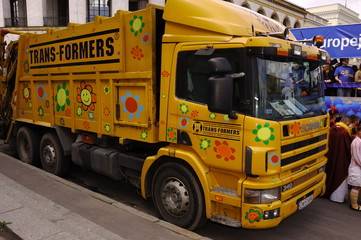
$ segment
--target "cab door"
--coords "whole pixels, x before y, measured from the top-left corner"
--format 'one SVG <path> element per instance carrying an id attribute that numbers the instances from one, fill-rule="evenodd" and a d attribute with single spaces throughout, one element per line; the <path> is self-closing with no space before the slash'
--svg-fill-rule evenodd
<path id="1" fill-rule="evenodd" d="M 217 44 L 210 47 L 206 45 L 195 45 L 179 44 L 175 50 L 174 60 L 172 68 L 176 72 L 172 75 L 173 80 L 170 85 L 169 104 L 166 138 L 168 142 L 172 142 L 180 144 L 186 148 L 191 148 L 208 166 L 235 171 L 241 171 L 243 151 L 242 147 L 243 137 L 243 127 L 244 115 L 237 113 L 236 118 L 231 119 L 229 114 L 218 113 L 209 111 L 208 106 L 208 98 L 210 93 L 208 80 L 211 75 L 209 64 L 209 59 L 217 57 L 225 57 L 231 64 L 233 73 L 243 72 L 244 60 L 244 45 L 240 44 L 234 44 L 231 49 L 229 44 Z M 233 95 L 234 102 L 238 100 L 240 92 L 236 92 L 244 79 L 240 78 L 234 78 L 234 91 L 229 93 Z"/>

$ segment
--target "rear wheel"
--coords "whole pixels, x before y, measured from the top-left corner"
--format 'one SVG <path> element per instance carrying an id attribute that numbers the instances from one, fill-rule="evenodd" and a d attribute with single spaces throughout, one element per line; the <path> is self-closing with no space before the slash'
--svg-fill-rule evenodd
<path id="1" fill-rule="evenodd" d="M 57 136 L 51 133 L 46 133 L 42 138 L 40 145 L 40 157 L 42 165 L 44 170 L 53 174 L 61 176 L 65 175 L 68 171 L 70 163 L 70 160 L 66 157 L 64 156 L 64 152 Z"/>
<path id="2" fill-rule="evenodd" d="M 27 127 L 22 127 L 18 130 L 17 134 L 16 143 L 18 155 L 19 159 L 24 162 L 32 165 L 36 165 L 40 163 L 39 158 L 39 136 L 35 134 L 33 130 Z"/>
<path id="3" fill-rule="evenodd" d="M 160 216 L 165 220 L 181 227 L 193 230 L 202 225 L 206 222 L 204 198 L 202 190 L 197 178 L 195 176 L 187 167 L 171 162 L 173 163 L 166 163 L 158 169 L 154 177 L 152 194 L 155 207 Z"/>

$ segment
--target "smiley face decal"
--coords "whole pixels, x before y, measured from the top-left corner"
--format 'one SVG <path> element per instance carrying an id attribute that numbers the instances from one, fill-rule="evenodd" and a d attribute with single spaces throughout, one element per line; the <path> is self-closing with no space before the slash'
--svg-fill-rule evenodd
<path id="1" fill-rule="evenodd" d="M 96 94 L 94 93 L 93 92 L 93 88 L 91 85 L 87 85 L 83 80 L 80 84 L 80 87 L 77 88 L 77 102 L 82 104 L 82 107 L 84 111 L 87 111 L 89 109 L 94 111 L 95 109 L 95 104 L 97 100 Z"/>

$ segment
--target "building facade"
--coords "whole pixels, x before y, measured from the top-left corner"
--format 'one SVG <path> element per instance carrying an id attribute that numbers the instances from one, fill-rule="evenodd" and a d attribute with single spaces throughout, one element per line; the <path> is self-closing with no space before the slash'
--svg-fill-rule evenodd
<path id="1" fill-rule="evenodd" d="M 113 16 L 117 10 L 130 10 L 132 11 L 145 8 L 147 3 L 150 3 L 160 5 L 165 5 L 165 0 L 82 0 L 0 0 L 0 27 L 15 28 L 18 30 L 44 30 L 49 27 L 65 27 L 69 22 L 82 24 L 93 20 L 95 15 L 109 16 Z"/>
<path id="2" fill-rule="evenodd" d="M 359 14 L 348 8 L 347 7 L 337 3 L 336 4 L 332 4 L 316 7 L 311 8 L 307 8 L 307 11 L 313 14 L 328 20 L 328 24 L 326 25 L 343 25 L 361 23 L 361 21 L 359 18 Z"/>

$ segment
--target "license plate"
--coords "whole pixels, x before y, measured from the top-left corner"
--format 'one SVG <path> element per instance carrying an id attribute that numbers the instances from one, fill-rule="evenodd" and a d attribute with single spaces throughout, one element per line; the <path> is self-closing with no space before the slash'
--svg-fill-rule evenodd
<path id="1" fill-rule="evenodd" d="M 308 194 L 303 198 L 301 198 L 297 201 L 298 209 L 299 210 L 301 210 L 308 206 L 313 200 L 313 192 L 312 192 Z"/>

